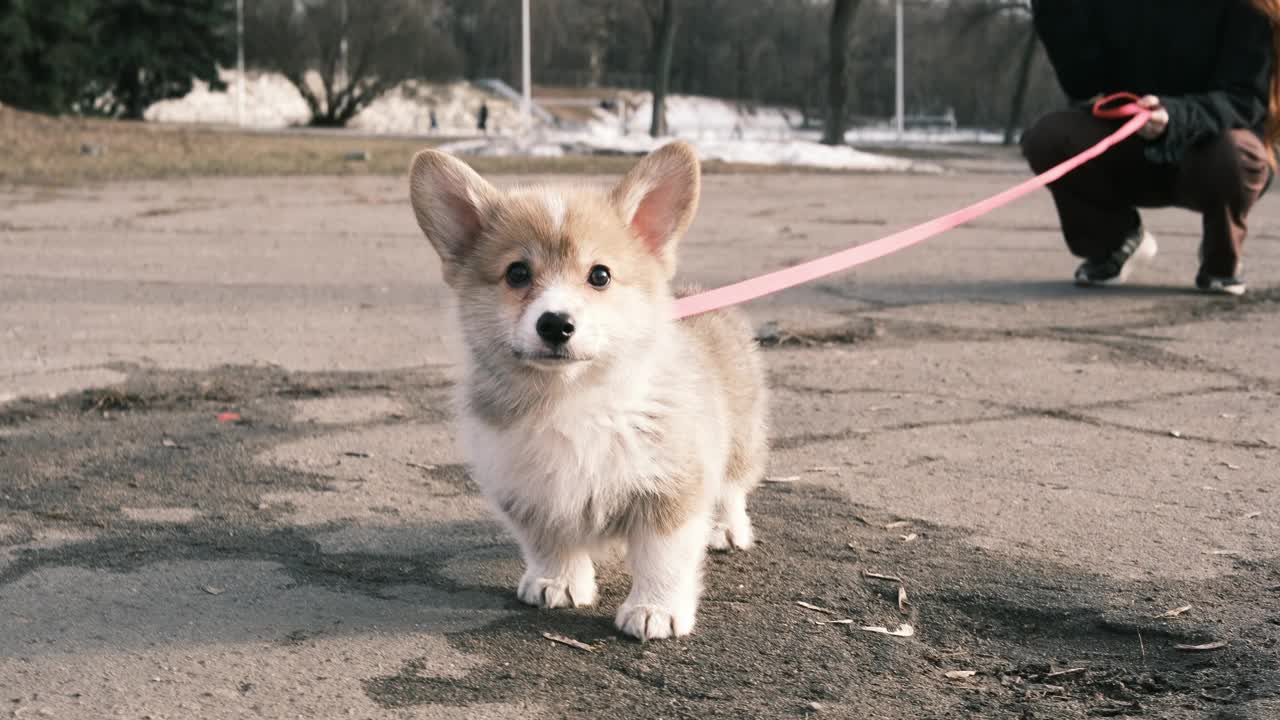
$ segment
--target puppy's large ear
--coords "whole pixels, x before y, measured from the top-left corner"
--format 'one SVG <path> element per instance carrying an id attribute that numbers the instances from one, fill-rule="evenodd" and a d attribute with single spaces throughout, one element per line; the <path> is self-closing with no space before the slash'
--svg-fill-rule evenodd
<path id="1" fill-rule="evenodd" d="M 498 198 L 498 191 L 467 165 L 453 156 L 440 151 L 428 149 L 418 153 L 413 160 L 410 173 L 410 197 L 418 224 L 441 258 L 446 282 L 452 285 L 456 277 L 457 265 L 475 241 L 481 230 L 485 209 Z"/>
<path id="2" fill-rule="evenodd" d="M 697 209 L 700 190 L 700 167 L 695 150 L 685 142 L 675 142 L 664 146 L 645 157 L 618 183 L 610 196 L 632 231 L 662 262 L 669 278 L 676 271 L 675 248 L 693 219 Z"/>

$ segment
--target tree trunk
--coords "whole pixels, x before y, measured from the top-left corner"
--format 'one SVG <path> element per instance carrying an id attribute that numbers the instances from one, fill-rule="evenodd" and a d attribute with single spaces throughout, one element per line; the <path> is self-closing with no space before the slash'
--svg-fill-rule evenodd
<path id="1" fill-rule="evenodd" d="M 653 62 L 652 113 L 650 135 L 655 138 L 667 135 L 668 131 L 665 112 L 665 101 L 668 89 L 671 64 L 674 50 L 676 23 L 675 0 L 661 0 L 661 9 L 655 25 L 655 44 Z"/>
<path id="2" fill-rule="evenodd" d="M 848 86 L 847 75 L 847 46 L 849 30 L 855 13 L 860 0 L 834 0 L 829 35 L 828 115 L 822 141 L 826 145 L 843 145 L 846 126 L 846 107 Z"/>
<path id="3" fill-rule="evenodd" d="M 127 64 L 120 70 L 115 89 L 117 96 L 114 100 L 116 106 L 112 111 L 120 113 L 121 117 L 132 120 L 142 120 L 145 107 L 141 100 L 142 93 L 141 80 L 139 76 L 139 68 L 131 64 Z"/>
<path id="4" fill-rule="evenodd" d="M 604 85 L 606 66 L 606 55 L 610 42 L 610 31 L 614 24 L 616 9 L 612 3 L 603 3 L 590 9 L 590 17 L 591 23 L 587 46 L 588 50 L 588 76 L 587 85 L 591 88 L 597 88 Z"/>
<path id="5" fill-rule="evenodd" d="M 1011 104 L 1010 113 L 1002 142 L 1006 146 L 1012 145 L 1014 141 L 1014 136 L 1020 124 L 1032 68 L 1034 64 L 1037 41 L 1037 35 L 1034 27 L 1029 27 L 1027 39 L 1023 51 Z"/>
<path id="6" fill-rule="evenodd" d="M 748 66 L 746 40 L 743 39 L 736 43 L 735 49 L 737 84 L 736 99 L 740 101 L 748 99 L 750 94 L 748 90 Z"/>

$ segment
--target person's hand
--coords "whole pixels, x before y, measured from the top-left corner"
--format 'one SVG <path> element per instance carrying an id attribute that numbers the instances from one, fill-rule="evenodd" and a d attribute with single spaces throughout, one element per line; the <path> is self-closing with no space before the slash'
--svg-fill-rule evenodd
<path id="1" fill-rule="evenodd" d="M 1139 99 L 1137 105 L 1151 112 L 1150 120 L 1136 133 L 1141 137 L 1147 140 L 1156 140 L 1166 132 L 1169 122 L 1169 115 L 1167 109 L 1163 107 L 1159 98 L 1150 94 Z"/>

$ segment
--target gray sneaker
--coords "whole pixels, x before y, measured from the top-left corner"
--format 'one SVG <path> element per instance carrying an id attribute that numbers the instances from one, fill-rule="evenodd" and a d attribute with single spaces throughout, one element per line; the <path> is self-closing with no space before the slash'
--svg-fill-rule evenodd
<path id="1" fill-rule="evenodd" d="M 1125 239 L 1120 248 L 1106 256 L 1088 259 L 1077 268 L 1074 277 L 1075 284 L 1079 286 L 1098 286 L 1115 285 L 1125 282 L 1132 271 L 1135 265 L 1149 262 L 1156 256 L 1158 249 L 1155 237 L 1147 231 L 1141 229 Z"/>
<path id="2" fill-rule="evenodd" d="M 1195 280 L 1196 287 L 1201 291 L 1210 294 L 1241 296 L 1245 294 L 1247 288 L 1245 282 L 1237 276 L 1225 277 L 1220 277 L 1198 274 Z"/>
<path id="3" fill-rule="evenodd" d="M 1238 261 L 1236 265 L 1236 271 L 1231 276 L 1217 276 L 1206 273 L 1202 269 L 1195 278 L 1195 286 L 1203 293 L 1237 296 L 1241 296 L 1245 294 L 1247 288 L 1245 283 L 1241 277 L 1242 273 L 1242 263 Z M 1205 260 L 1205 251 L 1203 241 L 1198 252 L 1202 268 Z"/>

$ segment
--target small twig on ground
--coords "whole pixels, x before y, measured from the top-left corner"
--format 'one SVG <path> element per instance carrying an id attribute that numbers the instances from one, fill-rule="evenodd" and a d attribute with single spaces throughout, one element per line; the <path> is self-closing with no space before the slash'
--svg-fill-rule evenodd
<path id="1" fill-rule="evenodd" d="M 825 614 L 834 615 L 834 611 L 824 608 L 802 601 L 796 601 L 796 605 L 809 610 L 820 612 Z"/>
<path id="2" fill-rule="evenodd" d="M 1217 650 L 1224 648 L 1228 645 L 1228 641 L 1216 641 L 1207 643 L 1195 645 L 1180 644 L 1174 645 L 1174 649 L 1181 651 L 1192 652 L 1200 652 Z"/>
<path id="3" fill-rule="evenodd" d="M 896 629 L 891 630 L 883 626 L 861 626 L 861 630 L 874 633 L 888 635 L 896 637 L 912 637 L 914 634 L 914 628 L 909 624 L 904 623 L 899 625 Z"/>
<path id="4" fill-rule="evenodd" d="M 1175 618 L 1192 609 L 1192 606 L 1188 604 L 1175 608 L 1166 611 L 1153 616 L 1154 618 L 1159 619 Z"/>
<path id="5" fill-rule="evenodd" d="M 547 632 L 543 632 L 543 637 L 553 642 L 589 652 L 595 652 L 597 648 L 591 645 L 582 642 L 575 639 L 560 635 Z"/>

